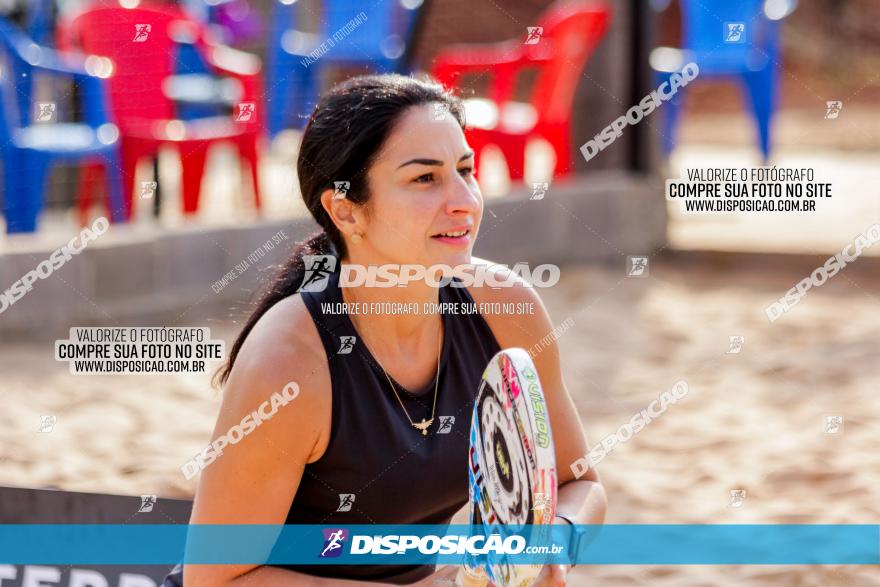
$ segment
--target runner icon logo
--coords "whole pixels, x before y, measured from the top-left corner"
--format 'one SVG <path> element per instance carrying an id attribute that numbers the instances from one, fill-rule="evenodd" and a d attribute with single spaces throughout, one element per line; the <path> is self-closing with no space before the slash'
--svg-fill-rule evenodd
<path id="1" fill-rule="evenodd" d="M 351 510 L 355 499 L 355 494 L 339 494 L 340 503 L 336 511 L 339 512 L 346 512 Z"/>
<path id="2" fill-rule="evenodd" d="M 335 271 L 337 262 L 337 258 L 332 255 L 303 255 L 303 261 L 305 268 L 305 274 L 301 285 L 298 291 L 322 291 L 326 289 L 327 285 L 326 277 Z"/>
<path id="3" fill-rule="evenodd" d="M 742 506 L 745 500 L 747 494 L 746 490 L 740 489 L 735 489 L 730 491 L 730 496 L 729 507 L 738 508 Z"/>
<path id="4" fill-rule="evenodd" d="M 148 36 L 151 31 L 151 24 L 135 24 L 135 35 L 132 42 L 144 42 L 147 40 Z"/>
<path id="5" fill-rule="evenodd" d="M 534 503 L 533 510 L 540 510 L 549 513 L 552 509 L 552 502 L 550 498 L 550 494 L 541 492 L 536 492 L 534 495 Z"/>
<path id="6" fill-rule="evenodd" d="M 632 277 L 646 277 L 648 274 L 648 257 L 632 256 L 627 256 L 627 276 Z"/>
<path id="7" fill-rule="evenodd" d="M 255 102 L 242 102 L 237 105 L 238 107 L 237 113 L 235 119 L 238 122 L 248 122 L 252 120 L 254 116 L 255 112 Z"/>
<path id="8" fill-rule="evenodd" d="M 726 354 L 739 354 L 741 351 L 744 344 L 745 337 L 740 335 L 730 335 L 729 338 L 729 349 Z"/>
<path id="9" fill-rule="evenodd" d="M 538 44 L 543 34 L 543 27 L 527 27 L 527 37 L 524 43 L 526 45 L 531 45 Z"/>
<path id="10" fill-rule="evenodd" d="M 141 190 L 140 197 L 143 199 L 151 198 L 155 195 L 158 185 L 157 181 L 141 181 Z"/>
<path id="11" fill-rule="evenodd" d="M 141 495 L 141 504 L 138 510 L 139 513 L 147 513 L 152 511 L 157 501 L 157 495 Z"/>
<path id="12" fill-rule="evenodd" d="M 825 419 L 825 434 L 837 434 L 843 432 L 843 426 L 844 420 L 843 416 L 837 415 L 827 415 Z"/>
<path id="13" fill-rule="evenodd" d="M 57 417 L 53 415 L 42 415 L 41 417 L 40 426 L 38 431 L 41 433 L 51 433 L 57 421 Z"/>
<path id="14" fill-rule="evenodd" d="M 57 108 L 55 102 L 37 102 L 36 122 L 49 122 L 54 121 Z"/>
<path id="15" fill-rule="evenodd" d="M 728 22 L 724 24 L 726 31 L 724 41 L 727 43 L 745 43 L 745 24 L 740 22 Z"/>
<path id="16" fill-rule="evenodd" d="M 334 181 L 334 194 L 333 199 L 345 199 L 350 188 L 350 181 Z"/>
<path id="17" fill-rule="evenodd" d="M 826 110 L 825 119 L 837 119 L 842 109 L 843 105 L 841 101 L 826 101 Z"/>
<path id="18" fill-rule="evenodd" d="M 348 537 L 348 531 L 340 528 L 334 529 L 323 529 L 324 539 L 323 547 L 319 557 L 326 558 L 338 557 L 343 552 L 343 544 Z"/>
<path id="19" fill-rule="evenodd" d="M 352 351 L 357 340 L 355 336 L 340 336 L 340 347 L 337 354 L 350 354 Z"/>
<path id="20" fill-rule="evenodd" d="M 440 121 L 445 120 L 446 116 L 449 112 L 449 105 L 445 103 L 434 103 L 434 111 L 432 115 L 432 121 Z"/>
<path id="21" fill-rule="evenodd" d="M 529 200 L 539 200 L 543 199 L 549 187 L 549 183 L 545 182 L 540 182 L 536 183 L 533 183 L 533 190 Z"/>
<path id="22" fill-rule="evenodd" d="M 439 416 L 439 425 L 436 434 L 446 434 L 450 433 L 455 420 L 455 416 Z"/>

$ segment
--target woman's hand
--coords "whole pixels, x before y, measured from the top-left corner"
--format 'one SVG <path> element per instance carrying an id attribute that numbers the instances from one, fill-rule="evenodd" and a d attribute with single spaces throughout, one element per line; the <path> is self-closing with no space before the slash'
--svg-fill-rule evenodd
<path id="1" fill-rule="evenodd" d="M 567 585 L 567 575 L 570 569 L 570 565 L 566 564 L 549 564 L 544 566 L 540 573 L 533 583 L 531 587 L 559 587 Z"/>
<path id="2" fill-rule="evenodd" d="M 567 583 L 567 575 L 571 568 L 571 564 L 546 564 L 536 578 L 531 587 L 554 587 L 565 586 Z M 552 524 L 570 525 L 565 519 L 555 516 L 552 521 Z"/>

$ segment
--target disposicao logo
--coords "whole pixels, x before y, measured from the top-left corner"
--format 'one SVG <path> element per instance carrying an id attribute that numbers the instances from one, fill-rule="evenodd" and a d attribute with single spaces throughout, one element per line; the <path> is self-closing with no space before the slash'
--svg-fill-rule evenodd
<path id="1" fill-rule="evenodd" d="M 324 544 L 321 552 L 319 558 L 332 558 L 337 557 L 343 552 L 343 544 L 348 537 L 348 531 L 340 528 L 330 528 L 322 530 L 324 537 Z"/>

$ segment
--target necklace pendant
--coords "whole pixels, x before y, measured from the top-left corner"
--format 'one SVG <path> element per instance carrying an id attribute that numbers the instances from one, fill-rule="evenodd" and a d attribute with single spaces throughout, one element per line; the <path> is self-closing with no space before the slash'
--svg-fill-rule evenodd
<path id="1" fill-rule="evenodd" d="M 413 427 L 414 427 L 422 432 L 423 436 L 427 436 L 428 433 L 427 430 L 433 422 L 433 418 L 427 421 L 423 418 L 421 422 L 417 423 L 412 423 Z"/>

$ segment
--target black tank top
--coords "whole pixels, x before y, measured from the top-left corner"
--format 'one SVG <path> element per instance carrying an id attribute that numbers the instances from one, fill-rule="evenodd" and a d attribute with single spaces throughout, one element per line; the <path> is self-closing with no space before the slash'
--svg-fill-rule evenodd
<path id="1" fill-rule="evenodd" d="M 362 524 L 446 524 L 468 500 L 468 458 L 470 418 L 479 382 L 487 363 L 500 348 L 486 321 L 477 313 L 443 314 L 444 338 L 441 354 L 435 418 L 425 437 L 409 423 L 382 370 L 364 343 L 347 314 L 325 312 L 322 304 L 343 303 L 338 270 L 328 275 L 325 290 L 300 292 L 321 337 L 328 360 L 332 386 L 331 429 L 327 449 L 320 459 L 306 466 L 285 523 L 331 525 Z M 409 584 L 432 573 L 433 565 L 277 565 L 312 575 Z M 413 423 L 430 418 L 433 400 L 434 379 L 422 389 L 412 392 L 393 382 Z M 473 305 L 474 301 L 466 288 L 447 286 L 439 289 L 439 301 Z M 356 337 L 349 352 L 341 352 L 344 337 Z M 315 545 L 316 558 L 321 545 Z"/>

